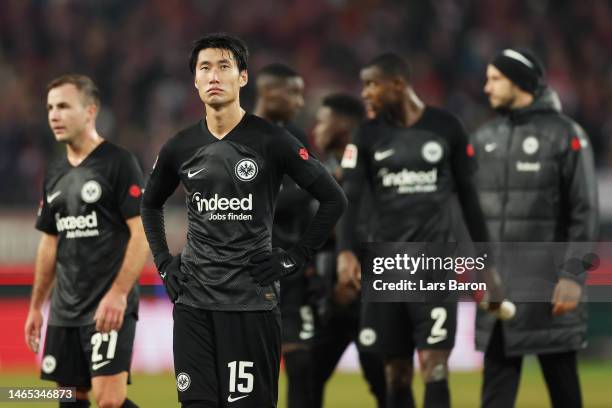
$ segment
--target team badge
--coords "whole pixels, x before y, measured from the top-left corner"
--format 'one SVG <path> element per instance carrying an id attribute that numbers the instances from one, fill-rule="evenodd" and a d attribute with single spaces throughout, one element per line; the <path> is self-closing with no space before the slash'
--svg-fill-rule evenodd
<path id="1" fill-rule="evenodd" d="M 362 329 L 359 335 L 359 342 L 364 346 L 371 346 L 376 342 L 377 336 L 375 331 L 371 328 L 366 328 Z"/>
<path id="2" fill-rule="evenodd" d="M 300 148 L 299 151 L 299 156 L 304 160 L 308 160 L 309 156 L 308 150 L 305 148 Z"/>
<path id="3" fill-rule="evenodd" d="M 441 144 L 435 141 L 429 141 L 423 145 L 421 152 L 424 159 L 426 161 L 433 164 L 438 162 L 442 159 L 443 151 Z"/>
<path id="4" fill-rule="evenodd" d="M 251 159 L 246 158 L 241 160 L 236 164 L 235 169 L 235 174 L 238 179 L 242 181 L 251 181 L 257 176 L 258 172 L 258 167 L 256 162 Z"/>
<path id="5" fill-rule="evenodd" d="M 43 358 L 42 363 L 42 371 L 47 374 L 51 374 L 56 368 L 57 364 L 55 357 L 51 355 L 47 355 Z"/>
<path id="6" fill-rule="evenodd" d="M 182 392 L 188 389 L 191 383 L 191 381 L 190 377 L 187 373 L 183 372 L 182 372 L 177 375 L 177 389 Z"/>
<path id="7" fill-rule="evenodd" d="M 532 155 L 532 154 L 536 153 L 539 148 L 539 143 L 537 139 L 533 136 L 529 136 L 523 140 L 522 146 L 523 150 L 526 154 Z"/>
<path id="8" fill-rule="evenodd" d="M 86 182 L 83 186 L 81 190 L 81 197 L 84 202 L 89 203 L 93 203 L 99 200 L 100 196 L 101 198 L 102 190 L 100 185 L 96 180 L 91 180 Z"/>

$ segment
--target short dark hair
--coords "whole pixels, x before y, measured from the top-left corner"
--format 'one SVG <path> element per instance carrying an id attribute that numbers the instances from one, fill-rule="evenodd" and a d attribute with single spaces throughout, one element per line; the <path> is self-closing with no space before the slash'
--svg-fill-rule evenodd
<path id="1" fill-rule="evenodd" d="M 323 99 L 322 106 L 331 108 L 335 113 L 349 117 L 356 120 L 361 121 L 365 118 L 365 108 L 360 100 L 348 94 L 336 93 L 338 94 L 332 94 L 327 96 Z"/>
<path id="2" fill-rule="evenodd" d="M 410 66 L 407 60 L 399 55 L 394 53 L 385 53 L 376 57 L 364 66 L 367 67 L 375 66 L 381 69 L 381 70 L 385 76 L 399 76 L 403 78 L 409 83 L 411 80 L 411 71 Z"/>
<path id="3" fill-rule="evenodd" d="M 272 63 L 261 68 L 257 74 L 260 77 L 265 76 L 269 76 L 282 79 L 295 78 L 300 76 L 297 72 L 288 66 L 280 63 Z"/>
<path id="4" fill-rule="evenodd" d="M 91 78 L 87 76 L 79 74 L 66 74 L 55 78 L 47 84 L 47 93 L 52 89 L 68 84 L 72 84 L 90 101 L 97 107 L 100 107 L 100 93 L 98 88 Z"/>
<path id="5" fill-rule="evenodd" d="M 195 73 L 195 69 L 199 53 L 202 50 L 210 48 L 227 50 L 231 52 L 237 64 L 239 71 L 247 70 L 249 53 L 248 48 L 245 42 L 239 38 L 225 33 L 215 33 L 206 35 L 198 40 L 194 41 L 190 55 L 189 62 L 189 66 L 192 73 Z"/>

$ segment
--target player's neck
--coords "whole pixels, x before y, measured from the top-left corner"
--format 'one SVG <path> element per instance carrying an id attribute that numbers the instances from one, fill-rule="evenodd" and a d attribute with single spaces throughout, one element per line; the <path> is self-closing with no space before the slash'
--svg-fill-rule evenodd
<path id="1" fill-rule="evenodd" d="M 534 99 L 533 95 L 529 93 L 521 91 L 519 91 L 514 99 L 510 108 L 512 110 L 525 108 L 533 103 Z"/>
<path id="2" fill-rule="evenodd" d="M 224 106 L 217 109 L 210 106 L 206 106 L 205 116 L 207 127 L 211 134 L 218 139 L 224 138 L 231 130 L 237 126 L 246 112 L 240 107 L 239 102 Z"/>
<path id="3" fill-rule="evenodd" d="M 66 145 L 67 151 L 67 159 L 72 166 L 77 166 L 100 144 L 105 140 L 99 135 L 95 129 L 84 131 L 84 132 Z"/>

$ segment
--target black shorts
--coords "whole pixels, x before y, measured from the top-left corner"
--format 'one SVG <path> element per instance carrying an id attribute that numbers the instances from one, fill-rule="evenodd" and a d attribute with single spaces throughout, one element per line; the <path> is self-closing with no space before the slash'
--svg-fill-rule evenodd
<path id="1" fill-rule="evenodd" d="M 451 350 L 454 345 L 457 317 L 457 302 L 423 303 L 393 303 L 363 302 L 362 307 L 362 316 L 359 343 L 360 350 L 380 353 L 390 357 L 412 357 L 415 348 L 420 350 L 433 349 Z"/>
<path id="2" fill-rule="evenodd" d="M 308 281 L 304 275 L 288 277 L 288 279 L 281 281 L 281 285 L 280 308 L 282 320 L 282 342 L 296 344 L 311 344 L 315 335 L 315 327 L 316 323 L 314 307 L 309 302 L 307 288 Z"/>
<path id="3" fill-rule="evenodd" d="M 173 313 L 174 321 L 173 342 L 175 370 L 179 401 L 199 400 L 208 402 L 213 406 L 237 408 L 246 407 L 271 408 L 277 405 L 281 339 L 280 315 L 279 310 L 234 312 L 203 310 L 176 303 Z"/>
<path id="4" fill-rule="evenodd" d="M 77 327 L 48 326 L 47 330 L 41 369 L 41 379 L 54 381 L 62 385 L 91 388 L 91 377 L 118 374 L 125 371 L 129 374 L 136 326 L 136 318 L 131 315 L 126 317 L 120 330 L 104 334 L 96 331 L 95 324 Z"/>

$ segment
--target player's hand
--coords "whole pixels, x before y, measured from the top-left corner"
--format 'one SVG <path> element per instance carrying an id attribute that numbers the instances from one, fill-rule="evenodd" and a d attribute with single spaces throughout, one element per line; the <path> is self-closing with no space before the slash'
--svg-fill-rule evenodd
<path id="1" fill-rule="evenodd" d="M 337 273 L 338 283 L 342 285 L 352 284 L 356 289 L 360 290 L 361 286 L 360 279 L 361 281 L 361 269 L 359 261 L 353 252 L 348 250 L 344 250 L 339 253 L 337 259 Z"/>
<path id="2" fill-rule="evenodd" d="M 178 254 L 169 261 L 159 273 L 164 285 L 170 300 L 174 303 L 182 292 L 182 285 L 186 280 L 186 275 L 181 270 L 181 254 Z"/>
<path id="3" fill-rule="evenodd" d="M 103 297 L 98 306 L 94 316 L 94 320 L 96 324 L 96 330 L 103 333 L 107 333 L 113 330 L 119 331 L 123 323 L 124 315 L 127 305 L 127 294 L 113 289 L 111 288 Z"/>
<path id="4" fill-rule="evenodd" d="M 582 289 L 578 283 L 568 278 L 561 278 L 555 287 L 552 299 L 553 309 L 552 311 L 553 315 L 558 316 L 574 310 L 577 307 L 581 297 Z"/>
<path id="5" fill-rule="evenodd" d="M 41 334 L 41 329 L 43 322 L 43 315 L 41 309 L 33 309 L 31 308 L 28 313 L 24 329 L 25 335 L 25 341 L 27 346 L 32 352 L 37 353 L 39 349 L 39 346 Z"/>
<path id="6" fill-rule="evenodd" d="M 482 272 L 484 281 L 486 284 L 486 291 L 484 294 L 481 305 L 486 304 L 485 310 L 492 312 L 497 312 L 505 298 L 505 291 L 504 286 L 497 270 L 493 265 Z"/>
<path id="7" fill-rule="evenodd" d="M 271 253 L 260 253 L 253 256 L 250 260 L 251 265 L 250 274 L 254 281 L 261 286 L 267 286 L 299 270 L 304 264 L 305 260 L 301 259 L 298 255 L 290 251 L 285 251 L 279 248 L 274 248 Z"/>

